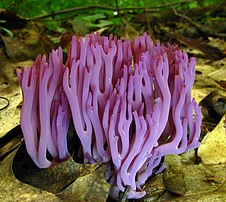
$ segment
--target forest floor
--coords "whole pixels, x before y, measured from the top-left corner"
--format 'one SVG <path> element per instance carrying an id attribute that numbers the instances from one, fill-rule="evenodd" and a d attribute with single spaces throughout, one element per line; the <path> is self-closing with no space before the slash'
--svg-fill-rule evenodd
<path id="1" fill-rule="evenodd" d="M 225 16 L 220 16 L 224 12 L 216 5 L 210 8 L 194 9 L 185 15 L 172 9 L 158 16 L 147 14 L 134 14 L 133 18 L 128 20 L 125 15 L 120 17 L 121 23 L 116 30 L 121 29 L 120 37 L 134 39 L 135 36 L 146 32 L 151 35 L 154 40 L 166 44 L 167 42 L 179 44 L 180 48 L 196 58 L 197 62 L 196 69 L 196 77 L 191 96 L 202 106 L 203 121 L 200 147 L 182 155 L 169 155 L 165 159 L 166 170 L 148 181 L 144 188 L 147 194 L 141 201 L 200 201 L 204 202 L 213 201 L 226 201 L 226 93 L 226 25 Z M 96 201 L 107 201 L 109 187 L 108 183 L 104 182 L 103 170 L 105 165 L 90 165 L 86 168 L 89 172 L 81 174 L 70 186 L 65 183 L 65 188 L 60 191 L 55 187 L 41 189 L 23 183 L 16 178 L 11 168 L 17 151 L 23 141 L 20 125 L 20 114 L 22 102 L 22 94 L 16 73 L 22 67 L 32 66 L 35 59 L 39 54 L 47 54 L 54 48 L 61 46 L 65 52 L 73 34 L 83 36 L 92 31 L 97 31 L 104 35 L 108 35 L 111 29 L 113 25 L 106 25 L 95 30 L 91 29 L 80 22 L 72 25 L 73 29 L 70 29 L 63 34 L 48 30 L 45 24 L 38 22 L 27 22 L 19 27 L 15 28 L 15 21 L 9 21 L 7 28 L 13 36 L 2 30 L 0 37 L 0 183 L 0 200 L 10 201 L 17 197 L 20 202 L 29 196 L 32 201 L 76 201 L 91 200 L 94 194 L 99 197 Z M 0 17 L 4 16 L 9 19 L 11 14 L 1 12 Z M 216 18 L 218 12 L 218 20 L 215 24 L 211 24 L 211 19 Z M 78 199 L 82 190 L 85 194 L 82 199 Z M 40 174 L 41 178 L 46 175 L 49 177 L 53 174 Z M 99 186 L 95 187 L 90 187 L 96 181 Z M 19 22 L 23 22 L 22 18 L 18 17 Z"/>

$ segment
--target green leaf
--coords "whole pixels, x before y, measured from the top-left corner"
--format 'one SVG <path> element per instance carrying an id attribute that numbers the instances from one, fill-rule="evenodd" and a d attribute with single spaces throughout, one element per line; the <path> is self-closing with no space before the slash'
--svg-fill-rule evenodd
<path id="1" fill-rule="evenodd" d="M 3 27 L 0 26 L 0 29 L 6 32 L 8 35 L 8 37 L 9 35 L 12 39 L 13 37 L 14 36 L 12 31 Z"/>
<path id="2" fill-rule="evenodd" d="M 103 13 L 99 13 L 99 14 L 90 15 L 82 17 L 83 20 L 92 21 L 94 22 L 95 21 L 99 19 L 101 19 L 105 18 L 105 15 Z"/>

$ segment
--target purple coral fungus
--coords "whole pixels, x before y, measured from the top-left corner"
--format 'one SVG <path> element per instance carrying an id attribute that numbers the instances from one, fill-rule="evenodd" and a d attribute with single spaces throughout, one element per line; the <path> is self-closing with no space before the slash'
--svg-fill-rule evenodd
<path id="1" fill-rule="evenodd" d="M 66 65 L 62 64 L 62 52 L 60 48 L 50 54 L 49 63 L 47 63 L 45 57 L 38 57 L 32 68 L 23 69 L 18 75 L 20 79 L 24 100 L 21 115 L 21 124 L 28 153 L 39 168 L 48 167 L 52 164 L 46 157 L 47 150 L 56 162 L 69 158 L 66 137 L 69 123 L 72 118 L 76 134 L 81 142 L 82 156 L 85 163 L 106 162 L 111 161 L 113 166 L 106 172 L 106 177 L 123 192 L 128 185 L 130 189 L 127 198 L 142 198 L 145 194 L 141 187 L 151 175 L 161 171 L 160 165 L 162 157 L 168 154 L 179 154 L 197 147 L 200 133 L 201 117 L 200 109 L 195 101 L 191 99 L 191 89 L 194 82 L 195 72 L 195 58 L 188 58 L 187 53 L 181 51 L 177 46 L 154 44 L 147 34 L 137 38 L 133 41 L 127 40 L 122 41 L 113 36 L 103 37 L 98 34 L 89 34 L 84 39 L 73 37 L 69 50 Z"/>

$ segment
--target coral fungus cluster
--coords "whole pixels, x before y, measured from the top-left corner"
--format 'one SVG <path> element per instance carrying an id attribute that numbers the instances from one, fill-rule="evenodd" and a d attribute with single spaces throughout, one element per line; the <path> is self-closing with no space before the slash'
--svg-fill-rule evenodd
<path id="1" fill-rule="evenodd" d="M 47 151 L 51 156 L 54 162 L 65 160 L 70 157 L 67 146 L 67 135 L 69 124 L 72 120 L 77 135 L 81 143 L 82 157 L 85 163 L 106 162 L 111 161 L 113 166 L 106 173 L 106 177 L 123 192 L 126 186 L 130 187 L 128 198 L 142 198 L 145 194 L 141 187 L 151 175 L 162 170 L 160 165 L 162 157 L 168 154 L 179 154 L 198 146 L 198 141 L 200 133 L 201 117 L 200 109 L 195 101 L 191 99 L 191 89 L 194 82 L 195 72 L 195 58 L 188 58 L 187 53 L 181 51 L 177 46 L 154 44 L 147 34 L 137 38 L 133 41 L 127 40 L 120 40 L 113 36 L 105 37 L 95 34 L 89 34 L 84 39 L 73 37 L 68 53 L 67 63 L 63 64 L 62 48 L 52 51 L 47 62 L 46 56 L 39 56 L 32 67 L 24 68 L 18 75 L 23 93 L 23 103 L 21 115 L 21 124 L 28 153 L 38 167 L 43 168 L 49 167 L 53 162 L 47 158 Z"/>

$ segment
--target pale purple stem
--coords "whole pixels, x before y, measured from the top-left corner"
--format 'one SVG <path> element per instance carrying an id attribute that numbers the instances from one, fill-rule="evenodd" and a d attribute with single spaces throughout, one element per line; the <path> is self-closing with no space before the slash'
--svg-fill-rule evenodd
<path id="1" fill-rule="evenodd" d="M 118 112 L 120 103 L 120 99 L 117 99 L 116 97 L 116 102 L 114 106 L 112 115 L 111 116 L 109 130 L 108 134 L 109 136 L 109 145 L 112 158 L 112 160 L 117 170 L 121 165 L 121 157 L 118 150 L 118 141 L 119 137 L 117 136 L 115 131 L 116 127 L 116 123 L 117 117 Z"/>
<path id="2" fill-rule="evenodd" d="M 38 156 L 38 144 L 37 123 L 37 112 L 36 114 L 37 107 L 37 103 L 35 97 L 37 90 L 37 84 L 38 80 L 37 75 L 37 69 L 35 65 L 33 68 L 28 67 L 27 69 L 22 68 L 22 73 L 16 72 L 19 76 L 23 94 L 23 103 L 21 113 L 21 126 L 25 140 L 26 148 L 28 153 L 34 162 L 37 166 L 43 166 L 39 163 Z M 47 166 L 51 165 L 50 164 L 49 162 Z M 39 59 L 37 58 L 36 62 Z"/>
<path id="3" fill-rule="evenodd" d="M 72 64 L 70 75 L 69 74 L 69 70 L 70 69 L 66 68 L 63 79 L 63 87 L 69 102 L 73 120 L 76 131 L 81 141 L 82 147 L 83 145 L 84 158 L 85 162 L 86 162 L 92 159 L 91 146 L 91 142 L 92 138 L 91 135 L 91 131 L 85 128 L 85 123 L 83 118 L 81 109 L 81 105 L 79 105 L 78 96 L 82 97 L 82 94 L 78 94 L 78 92 L 77 87 L 78 89 L 76 78 L 78 78 L 77 74 L 78 74 L 79 61 L 75 62 L 75 60 Z M 70 80 L 70 85 L 69 82 L 69 78 Z"/>
<path id="4" fill-rule="evenodd" d="M 124 161 L 121 167 L 120 171 L 121 177 L 123 181 L 124 185 L 129 185 L 133 188 L 131 189 L 136 189 L 135 184 L 135 179 L 131 179 L 130 174 L 130 166 L 132 162 L 138 153 L 141 151 L 143 142 L 144 142 L 144 136 L 147 129 L 147 126 L 145 122 L 144 117 L 138 117 L 138 115 L 136 111 L 134 112 L 133 113 L 133 117 L 135 121 L 135 131 L 133 136 L 130 142 L 130 151 L 128 155 Z"/>

